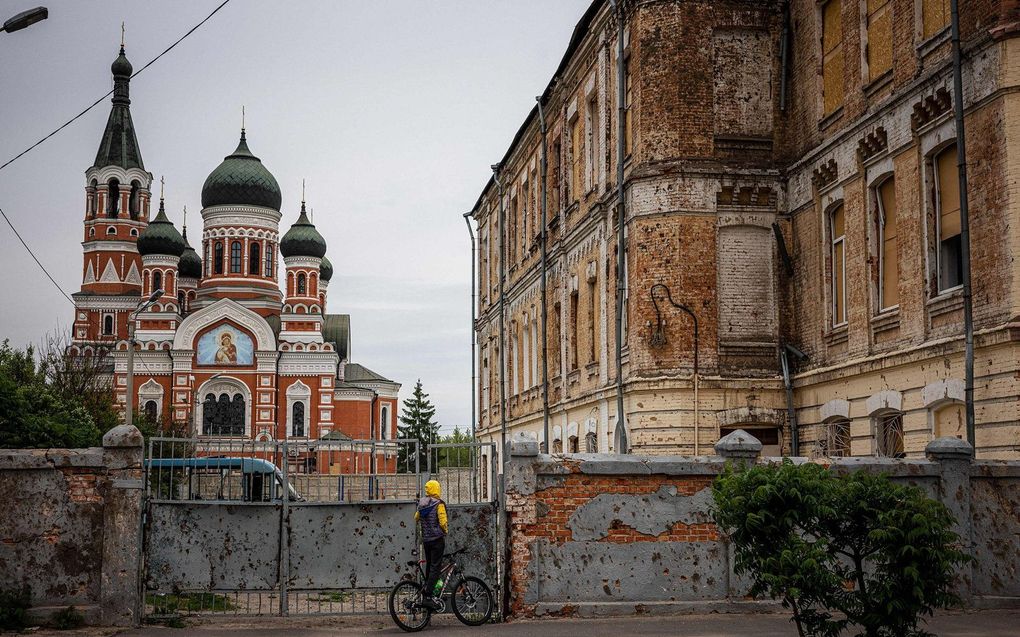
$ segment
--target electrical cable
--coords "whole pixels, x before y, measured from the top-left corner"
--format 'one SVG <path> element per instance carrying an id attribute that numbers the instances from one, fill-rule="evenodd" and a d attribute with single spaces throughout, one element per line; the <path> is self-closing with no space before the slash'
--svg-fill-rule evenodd
<path id="1" fill-rule="evenodd" d="M 1 207 L 0 214 L 9 226 L 36 263 L 42 270 L 53 284 L 68 301 L 73 305 L 75 305 L 73 300 L 60 286 L 53 277 L 42 264 L 14 226 Z"/>
<path id="2" fill-rule="evenodd" d="M 82 111 L 50 133 L 17 155 L 0 166 L 0 171 L 52 137 L 101 103 L 114 92 L 112 88 L 110 91 L 98 99 Z M 133 79 L 162 57 L 195 31 L 227 4 L 231 0 L 225 0 L 211 12 L 211 13 L 158 55 L 143 66 L 130 77 Z"/>

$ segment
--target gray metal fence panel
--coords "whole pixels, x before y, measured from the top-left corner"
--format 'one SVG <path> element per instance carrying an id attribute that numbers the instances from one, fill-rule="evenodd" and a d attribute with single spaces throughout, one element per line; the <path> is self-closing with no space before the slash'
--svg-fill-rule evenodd
<path id="1" fill-rule="evenodd" d="M 190 502 L 186 504 L 159 504 L 151 507 L 146 538 L 146 588 L 150 591 L 171 592 L 181 590 L 272 590 L 278 586 L 279 565 L 278 558 L 280 509 L 278 505 L 252 505 L 204 504 Z"/>
<path id="2" fill-rule="evenodd" d="M 478 504 L 448 505 L 449 533 L 446 543 L 446 552 L 450 553 L 463 547 L 467 551 L 458 558 L 466 574 L 480 577 L 494 589 L 498 583 L 497 578 L 496 541 L 498 508 L 495 503 L 482 503 Z"/>
<path id="3" fill-rule="evenodd" d="M 405 502 L 386 502 L 369 504 L 291 504 L 289 514 L 289 587 L 293 589 L 331 589 L 388 588 L 397 583 L 408 570 L 406 562 L 413 558 L 412 552 L 415 546 L 414 504 Z"/>

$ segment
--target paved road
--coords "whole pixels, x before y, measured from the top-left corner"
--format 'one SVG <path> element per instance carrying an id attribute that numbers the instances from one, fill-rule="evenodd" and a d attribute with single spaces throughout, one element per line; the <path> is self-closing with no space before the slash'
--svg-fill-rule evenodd
<path id="1" fill-rule="evenodd" d="M 424 633 L 505 637 L 770 637 L 796 636 L 796 630 L 785 615 L 716 615 L 650 617 L 584 620 L 565 619 L 517 622 L 473 628 L 461 625 L 451 616 L 438 617 Z M 242 620 L 219 620 L 178 629 L 151 627 L 125 631 L 68 631 L 57 633 L 41 631 L 35 634 L 68 637 L 75 634 L 84 636 L 115 635 L 126 637 L 174 637 L 188 635 L 199 637 L 317 637 L 383 635 L 403 635 L 386 617 L 365 618 L 246 618 Z M 957 613 L 941 615 L 928 625 L 929 630 L 943 637 L 1016 637 L 1020 623 L 1020 611 L 984 611 L 973 613 Z"/>

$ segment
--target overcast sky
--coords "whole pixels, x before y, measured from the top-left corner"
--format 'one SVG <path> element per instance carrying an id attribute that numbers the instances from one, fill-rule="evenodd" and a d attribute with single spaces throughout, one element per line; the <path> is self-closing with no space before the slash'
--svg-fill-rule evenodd
<path id="1" fill-rule="evenodd" d="M 145 166 L 157 182 L 166 177 L 166 208 L 177 225 L 187 205 L 193 246 L 200 236 L 201 187 L 207 175 L 237 146 L 242 104 L 246 109 L 249 147 L 278 179 L 283 192 L 281 234 L 297 218 L 302 178 L 307 179 L 307 200 L 336 270 L 329 291 L 329 311 L 352 314 L 352 359 L 403 384 L 404 399 L 419 376 L 436 404 L 444 429 L 470 422 L 470 245 L 462 214 L 470 209 L 520 124 L 553 73 L 588 0 L 330 1 L 280 2 L 233 0 L 185 41 L 131 82 L 131 109 Z M 122 21 L 126 23 L 127 55 L 136 71 L 208 14 L 221 0 L 179 2 L 50 0 L 48 20 L 13 34 L 0 35 L 0 164 L 6 161 L 111 89 L 110 65 L 117 55 Z M 84 172 L 93 162 L 109 111 L 109 100 L 0 173 L 0 205 L 66 293 L 77 291 L 81 284 Z M 0 224 L 0 336 L 19 346 L 39 342 L 47 333 L 69 328 L 72 307 L 39 270 L 5 224 Z M 38 4 L 40 0 L 2 0 L 0 20 Z"/>

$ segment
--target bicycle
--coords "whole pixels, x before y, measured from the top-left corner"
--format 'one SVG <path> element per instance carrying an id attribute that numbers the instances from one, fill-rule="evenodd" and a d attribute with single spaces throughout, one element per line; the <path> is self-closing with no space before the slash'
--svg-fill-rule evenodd
<path id="1" fill-rule="evenodd" d="M 416 569 L 416 576 L 407 577 L 395 585 L 389 594 L 388 605 L 391 616 L 398 627 L 408 632 L 416 632 L 424 629 L 430 623 L 432 614 L 446 612 L 448 595 L 454 615 L 463 623 L 470 626 L 478 626 L 490 622 L 494 609 L 494 598 L 488 585 L 478 577 L 464 575 L 462 567 L 454 558 L 466 550 L 460 549 L 444 556 L 440 574 L 442 585 L 438 596 L 439 609 L 434 610 L 422 604 L 423 590 L 425 580 L 424 559 L 411 560 L 406 563 Z"/>

